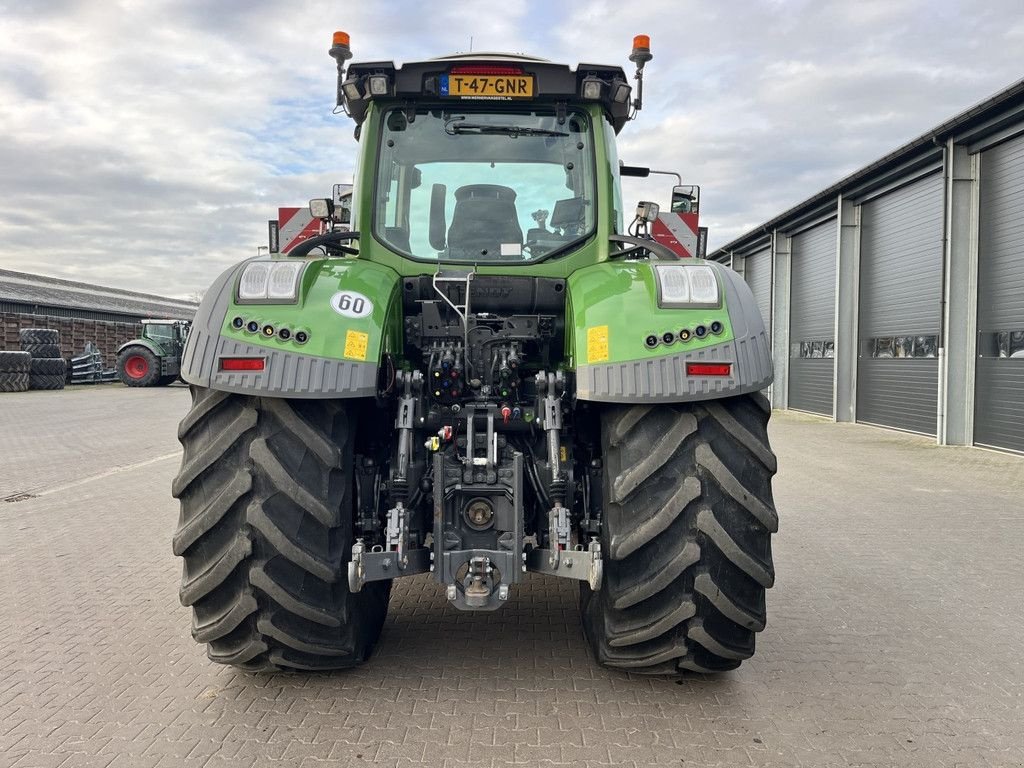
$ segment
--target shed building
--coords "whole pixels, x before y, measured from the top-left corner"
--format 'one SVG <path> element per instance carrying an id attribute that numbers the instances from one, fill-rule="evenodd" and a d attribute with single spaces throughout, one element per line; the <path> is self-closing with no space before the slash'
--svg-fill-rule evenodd
<path id="1" fill-rule="evenodd" d="M 87 341 L 95 343 L 103 354 L 106 367 L 114 367 L 116 349 L 126 341 L 139 336 L 142 330 L 141 321 L 146 318 L 179 319 L 191 320 L 197 308 L 195 303 L 166 297 L 8 270 L 0 269 L 0 350 L 19 350 L 19 329 L 33 327 L 60 330 L 62 356 L 69 358 L 82 352 Z"/>
<path id="2" fill-rule="evenodd" d="M 772 336 L 776 378 L 770 393 L 774 407 L 816 413 L 841 422 L 859 422 L 934 436 L 940 444 L 985 446 L 1024 453 L 1024 79 L 958 115 L 715 251 L 709 258 L 732 265 L 750 285 Z"/>

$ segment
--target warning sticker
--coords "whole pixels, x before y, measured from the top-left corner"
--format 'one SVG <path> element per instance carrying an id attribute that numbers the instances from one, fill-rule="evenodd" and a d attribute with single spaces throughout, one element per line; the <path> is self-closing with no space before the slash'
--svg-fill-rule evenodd
<path id="1" fill-rule="evenodd" d="M 587 333 L 587 359 L 589 363 L 607 361 L 609 356 L 608 325 L 589 327 Z"/>
<path id="2" fill-rule="evenodd" d="M 347 358 L 365 361 L 367 356 L 368 344 L 368 334 L 363 332 L 348 330 L 346 334 L 346 338 L 344 350 L 344 356 Z"/>

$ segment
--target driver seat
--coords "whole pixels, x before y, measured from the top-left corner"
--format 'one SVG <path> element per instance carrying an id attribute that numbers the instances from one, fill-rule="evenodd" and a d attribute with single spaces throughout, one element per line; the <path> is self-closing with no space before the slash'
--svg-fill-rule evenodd
<path id="1" fill-rule="evenodd" d="M 480 257 L 501 259 L 501 244 L 523 245 L 523 234 L 519 224 L 515 202 L 517 194 L 513 189 L 501 185 L 477 184 L 459 187 L 455 193 L 456 202 L 447 240 L 450 255 L 467 259 Z"/>

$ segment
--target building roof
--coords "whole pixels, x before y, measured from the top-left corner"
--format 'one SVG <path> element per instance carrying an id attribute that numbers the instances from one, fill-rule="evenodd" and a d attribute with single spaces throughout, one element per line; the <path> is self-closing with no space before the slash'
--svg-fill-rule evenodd
<path id="1" fill-rule="evenodd" d="M 192 319 L 198 307 L 197 303 L 150 294 L 106 287 L 45 276 L 0 269 L 0 302 L 41 307 L 54 307 L 117 314 L 138 319 L 149 317 L 176 319 Z"/>
<path id="2" fill-rule="evenodd" d="M 742 249 L 776 229 L 795 221 L 839 195 L 860 187 L 872 179 L 902 165 L 931 150 L 937 151 L 950 138 L 974 140 L 986 132 L 991 132 L 1003 127 L 1000 115 L 1010 109 L 1018 112 L 1024 104 L 1024 78 L 967 109 L 864 167 L 715 250 L 708 258 L 720 260 L 726 253 Z"/>

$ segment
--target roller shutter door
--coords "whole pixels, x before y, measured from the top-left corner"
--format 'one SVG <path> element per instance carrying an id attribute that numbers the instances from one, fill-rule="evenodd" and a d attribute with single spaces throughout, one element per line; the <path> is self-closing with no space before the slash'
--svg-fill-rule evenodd
<path id="1" fill-rule="evenodd" d="M 770 248 L 755 253 L 745 258 L 744 267 L 744 276 L 751 289 L 764 322 L 769 338 L 771 338 L 771 297 L 772 275 L 772 262 Z"/>
<path id="2" fill-rule="evenodd" d="M 835 276 L 837 237 L 836 223 L 834 219 L 793 236 L 791 249 L 792 253 L 790 340 L 790 361 L 788 403 L 790 408 L 832 416 L 833 412 Z"/>
<path id="3" fill-rule="evenodd" d="M 983 152 L 981 164 L 980 203 L 978 350 L 976 384 L 974 441 L 979 444 L 1024 452 L 1024 137 L 1019 137 Z"/>
<path id="4" fill-rule="evenodd" d="M 936 433 L 938 370 L 938 344 L 941 327 L 943 179 L 937 172 L 862 205 L 857 421 L 932 435 Z"/>

